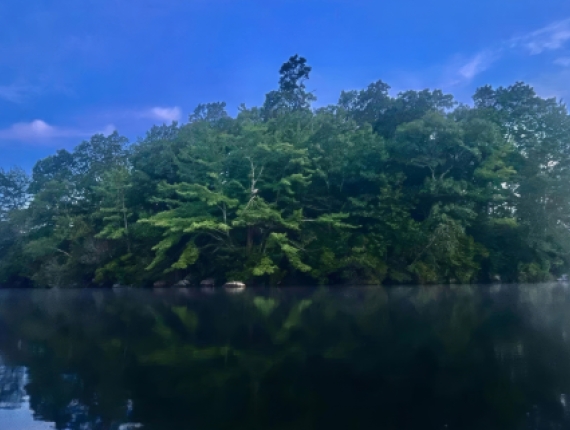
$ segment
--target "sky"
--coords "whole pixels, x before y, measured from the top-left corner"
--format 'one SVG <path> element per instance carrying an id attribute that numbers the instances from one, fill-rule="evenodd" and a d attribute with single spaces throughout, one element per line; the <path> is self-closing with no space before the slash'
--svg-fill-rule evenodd
<path id="1" fill-rule="evenodd" d="M 277 88 L 279 67 L 294 53 L 305 57 L 312 69 L 307 88 L 316 92 L 318 106 L 337 102 L 341 90 L 361 89 L 380 78 L 392 86 L 391 95 L 409 89 L 439 88 L 468 104 L 476 88 L 483 85 L 506 86 L 521 80 L 532 85 L 542 97 L 570 98 L 570 0 L 400 0 L 396 1 L 350 0 L 127 0 L 1 0 L 0 5 L 0 169 L 18 165 L 30 171 L 36 161 L 62 148 L 70 149 L 96 133 L 110 134 L 114 129 L 134 142 L 154 124 L 183 122 L 199 103 L 225 101 L 231 115 L 242 102 L 249 106 L 262 105 L 266 93 Z"/>

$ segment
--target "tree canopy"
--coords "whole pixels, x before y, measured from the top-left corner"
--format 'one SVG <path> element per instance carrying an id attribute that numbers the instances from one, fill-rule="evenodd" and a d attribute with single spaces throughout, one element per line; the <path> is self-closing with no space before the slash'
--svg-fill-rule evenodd
<path id="1" fill-rule="evenodd" d="M 277 89 L 268 93 L 262 107 L 241 106 L 235 118 L 228 114 L 224 102 L 200 104 L 184 123 L 156 126 L 134 144 L 115 132 L 109 136 L 96 135 L 70 152 L 64 150 L 37 162 L 29 179 L 21 169 L 0 170 L 0 283 L 12 285 L 65 286 L 100 284 L 152 285 L 156 281 L 196 281 L 210 276 L 221 282 L 238 279 L 256 285 L 299 284 L 489 282 L 493 280 L 533 282 L 546 280 L 569 269 L 570 259 L 570 118 L 565 104 L 555 99 L 542 99 L 525 83 L 496 88 L 487 86 L 477 89 L 472 107 L 457 103 L 452 96 L 439 90 L 405 91 L 391 97 L 388 84 L 378 81 L 359 91 L 342 91 L 337 104 L 314 109 L 315 95 L 305 87 L 311 71 L 305 59 L 295 54 L 281 67 Z"/>

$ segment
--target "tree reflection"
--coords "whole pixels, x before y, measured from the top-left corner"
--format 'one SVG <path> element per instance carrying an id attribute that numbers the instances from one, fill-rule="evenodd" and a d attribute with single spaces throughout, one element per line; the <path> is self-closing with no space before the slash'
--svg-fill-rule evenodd
<path id="1" fill-rule="evenodd" d="M 18 407 L 27 391 L 36 419 L 55 422 L 58 429 L 118 429 L 120 425 L 140 423 L 147 429 L 207 428 L 212 429 L 313 429 L 317 428 L 480 429 L 561 428 L 570 424 L 569 312 L 570 292 L 559 285 L 542 286 L 397 288 L 252 290 L 234 296 L 221 291 L 206 294 L 195 290 L 163 291 L 159 296 L 146 291 L 4 291 L 0 293 L 0 350 L 5 361 L 0 366 L 0 407 Z"/>

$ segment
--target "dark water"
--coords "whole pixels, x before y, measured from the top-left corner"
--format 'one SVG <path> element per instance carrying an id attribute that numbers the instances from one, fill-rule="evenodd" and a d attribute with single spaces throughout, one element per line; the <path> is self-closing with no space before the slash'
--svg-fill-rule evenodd
<path id="1" fill-rule="evenodd" d="M 203 429 L 570 429 L 570 288 L 561 284 L 526 286 L 246 290 L 239 294 L 193 290 L 84 290 L 0 291 L 0 430 L 69 429 L 96 430 L 140 428 L 162 430 Z"/>

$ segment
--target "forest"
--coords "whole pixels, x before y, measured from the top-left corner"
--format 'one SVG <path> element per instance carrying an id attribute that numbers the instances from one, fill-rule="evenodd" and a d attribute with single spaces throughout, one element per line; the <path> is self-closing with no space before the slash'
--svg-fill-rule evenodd
<path id="1" fill-rule="evenodd" d="M 116 133 L 95 135 L 70 151 L 63 149 L 36 163 L 30 175 L 20 168 L 0 169 L 0 286 L 35 287 L 194 285 L 209 277 L 217 284 L 238 279 L 251 285 L 425 284 L 448 283 L 543 282 L 567 272 L 570 261 L 570 116 L 562 100 L 540 98 L 531 86 L 519 82 L 507 87 L 478 87 L 469 106 L 438 90 L 405 91 L 391 97 L 389 85 L 380 80 L 361 90 L 342 91 L 337 104 L 315 108 L 316 97 L 306 86 L 311 70 L 305 58 L 295 55 L 280 67 L 277 89 L 268 93 L 261 107 L 240 106 L 234 118 L 227 113 L 225 102 L 200 104 L 184 124 L 156 125 L 134 143 Z"/>

